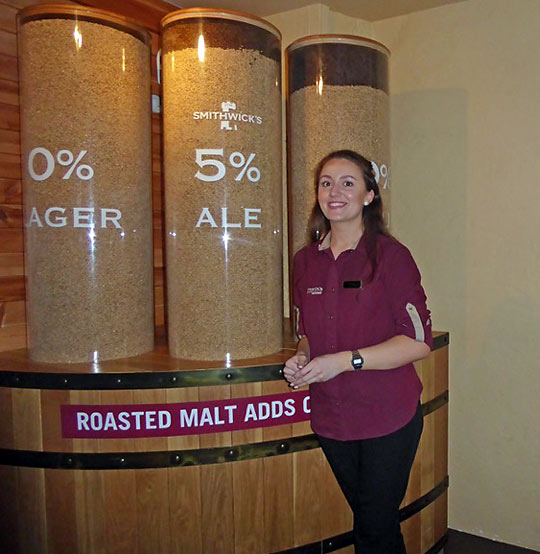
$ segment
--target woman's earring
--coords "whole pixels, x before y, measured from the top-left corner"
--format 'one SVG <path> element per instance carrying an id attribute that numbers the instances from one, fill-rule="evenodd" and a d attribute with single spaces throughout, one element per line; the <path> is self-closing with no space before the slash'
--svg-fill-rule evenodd
<path id="1" fill-rule="evenodd" d="M 367 202 L 366 200 L 364 203 L 364 206 L 368 206 L 369 204 L 368 200 Z"/>

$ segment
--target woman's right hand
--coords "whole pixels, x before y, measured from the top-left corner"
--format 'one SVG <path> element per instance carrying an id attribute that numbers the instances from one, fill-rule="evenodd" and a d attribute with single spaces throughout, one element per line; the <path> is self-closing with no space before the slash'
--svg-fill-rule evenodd
<path id="1" fill-rule="evenodd" d="M 283 374 L 286 380 L 290 383 L 294 380 L 297 372 L 305 367 L 305 366 L 309 361 L 308 356 L 303 352 L 298 352 L 286 361 L 284 367 Z"/>

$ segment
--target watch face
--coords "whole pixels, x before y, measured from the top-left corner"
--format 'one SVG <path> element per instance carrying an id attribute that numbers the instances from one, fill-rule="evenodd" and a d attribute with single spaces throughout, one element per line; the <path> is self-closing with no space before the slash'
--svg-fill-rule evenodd
<path id="1" fill-rule="evenodd" d="M 351 362 L 354 369 L 360 369 L 363 367 L 364 361 L 363 357 L 357 352 L 354 352 L 353 355 Z"/>

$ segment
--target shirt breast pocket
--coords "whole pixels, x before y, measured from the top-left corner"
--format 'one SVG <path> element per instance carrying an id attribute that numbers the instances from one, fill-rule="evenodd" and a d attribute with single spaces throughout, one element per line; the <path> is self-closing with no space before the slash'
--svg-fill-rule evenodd
<path id="1" fill-rule="evenodd" d="M 380 282 L 374 282 L 366 285 L 362 288 L 354 292 L 354 301 L 351 300 L 350 304 L 353 309 L 357 310 L 365 316 L 370 317 L 374 317 L 383 310 L 385 310 L 386 305 L 386 299 L 384 294 L 384 290 Z"/>

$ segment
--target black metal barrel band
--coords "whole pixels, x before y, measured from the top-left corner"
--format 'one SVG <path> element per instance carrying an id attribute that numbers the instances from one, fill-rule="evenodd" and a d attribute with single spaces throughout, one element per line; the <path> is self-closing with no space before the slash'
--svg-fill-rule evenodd
<path id="1" fill-rule="evenodd" d="M 0 387 L 15 388 L 32 388 L 46 390 L 127 390 L 152 389 L 185 388 L 273 381 L 283 380 L 283 364 L 270 364 L 268 365 L 243 367 L 223 369 L 206 369 L 185 371 L 106 373 L 97 374 L 87 373 L 54 373 L 7 371 L 0 371 Z M 433 351 L 449 345 L 449 334 L 445 333 L 435 337 Z"/>
<path id="2" fill-rule="evenodd" d="M 255 459 L 292 453 L 318 448 L 319 444 L 314 434 L 310 434 L 286 439 L 222 447 L 171 451 L 84 453 L 47 452 L 26 450 L 6 449 L 0 449 L 0 465 L 53 469 L 100 470 L 107 469 L 140 469 L 178 467 L 215 464 Z"/>

